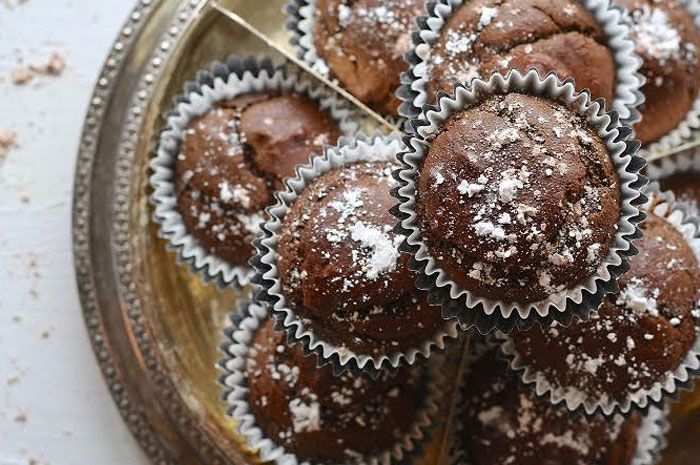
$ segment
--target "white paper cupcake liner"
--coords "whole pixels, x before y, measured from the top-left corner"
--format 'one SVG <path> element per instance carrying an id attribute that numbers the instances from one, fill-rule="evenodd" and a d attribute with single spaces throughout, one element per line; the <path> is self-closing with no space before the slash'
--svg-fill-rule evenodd
<path id="1" fill-rule="evenodd" d="M 650 408 L 648 413 L 643 417 L 639 428 L 636 451 L 630 465 L 655 465 L 660 461 L 662 453 L 667 445 L 667 434 L 670 429 L 670 424 L 668 420 L 668 407 L 662 408 Z"/>
<path id="2" fill-rule="evenodd" d="M 340 347 L 320 339 L 311 328 L 306 326 L 295 312 L 287 306 L 278 274 L 276 249 L 277 233 L 288 210 L 300 193 L 312 182 L 325 173 L 344 165 L 362 161 L 394 161 L 397 153 L 404 148 L 400 137 L 375 134 L 371 136 L 360 134 L 355 138 L 348 140 L 342 138 L 338 146 L 325 148 L 323 156 L 313 157 L 311 164 L 297 168 L 297 176 L 286 180 L 287 190 L 276 193 L 277 203 L 267 209 L 268 217 L 262 228 L 264 234 L 254 242 L 258 252 L 251 262 L 257 271 L 252 281 L 262 288 L 255 299 L 269 304 L 275 317 L 280 321 L 291 339 L 302 342 L 305 352 L 317 354 L 320 365 L 331 363 L 336 374 L 346 370 L 356 376 L 362 373 L 372 373 L 376 376 L 382 369 L 394 369 L 428 359 L 434 351 L 442 351 L 450 340 L 455 340 L 459 331 L 457 322 L 444 322 L 428 339 L 415 341 L 415 347 L 408 350 L 382 354 L 363 354 L 354 352 L 345 347 Z"/>
<path id="3" fill-rule="evenodd" d="M 665 404 L 659 407 L 650 407 L 643 417 L 638 430 L 637 444 L 634 455 L 629 465 L 655 465 L 659 462 L 661 455 L 667 444 L 666 436 L 671 427 L 668 421 L 668 408 Z M 462 421 L 457 421 L 455 431 L 456 437 L 454 443 L 456 447 L 453 465 L 470 465 L 469 456 L 462 446 L 461 441 L 463 430 L 463 425 Z M 476 362 L 482 356 L 494 349 L 495 338 L 487 336 L 480 345 L 475 345 L 468 360 L 469 364 Z M 470 371 L 466 369 L 460 384 L 463 386 Z M 462 389 L 460 388 L 457 394 L 461 396 Z M 458 402 L 462 401 L 460 396 Z"/>
<path id="4" fill-rule="evenodd" d="M 285 9 L 288 17 L 286 25 L 287 29 L 293 33 L 289 42 L 297 48 L 297 56 L 312 67 L 316 71 L 324 76 L 329 77 L 331 73 L 329 67 L 325 62 L 317 53 L 313 36 L 314 26 L 314 20 L 316 0 L 290 0 Z"/>
<path id="5" fill-rule="evenodd" d="M 629 126 L 641 119 L 638 108 L 645 99 L 639 90 L 646 81 L 639 71 L 643 61 L 636 55 L 635 45 L 630 36 L 631 29 L 629 23 L 625 20 L 623 8 L 612 4 L 610 0 L 579 0 L 591 13 L 601 26 L 608 40 L 608 45 L 613 53 L 616 70 L 616 86 L 611 108 L 617 112 L 622 123 Z M 428 93 L 428 67 L 427 62 L 431 54 L 431 49 L 438 40 L 442 29 L 454 12 L 464 4 L 465 0 L 437 0 L 428 4 L 429 15 L 419 19 L 420 31 L 413 35 L 415 48 L 405 56 L 411 68 L 402 77 L 402 84 L 396 93 L 402 101 L 398 114 L 408 119 L 414 119 L 420 116 L 423 105 L 433 104 Z M 481 76 L 485 80 L 489 76 Z"/>
<path id="6" fill-rule="evenodd" d="M 400 186 L 395 193 L 400 203 L 393 211 L 400 220 L 396 230 L 407 237 L 401 247 L 413 255 L 410 266 L 420 272 L 416 287 L 429 291 L 431 304 L 441 305 L 444 318 L 458 318 L 462 324 L 475 326 L 484 334 L 495 328 L 509 333 L 514 327 L 527 327 L 537 320 L 544 324 L 555 320 L 567 325 L 574 314 L 584 318 L 602 302 L 604 295 L 618 291 L 617 278 L 629 268 L 628 257 L 637 253 L 631 241 L 642 236 L 637 224 L 646 217 L 638 207 L 647 200 L 640 190 L 648 180 L 638 173 L 645 163 L 636 153 L 640 143 L 628 139 L 631 133 L 629 128 L 620 125 L 615 111 L 605 112 L 602 100 L 592 101 L 586 92 L 576 92 L 572 82 L 560 82 L 552 72 L 542 79 L 534 69 L 524 75 L 513 69 L 505 76 L 494 74 L 486 81 L 475 79 L 469 87 L 459 84 L 451 95 L 441 95 L 436 107 L 426 106 L 422 118 L 410 121 L 415 134 L 406 137 L 407 151 L 398 155 L 402 165 L 395 174 Z M 549 98 L 569 108 L 586 119 L 598 132 L 605 143 L 619 177 L 622 200 L 616 234 L 610 246 L 609 252 L 595 274 L 573 288 L 538 302 L 527 304 L 498 301 L 480 297 L 456 283 L 431 255 L 418 224 L 415 210 L 416 200 L 416 181 L 422 160 L 430 146 L 429 138 L 452 113 L 474 105 L 492 95 L 516 92 Z"/>
<path id="7" fill-rule="evenodd" d="M 627 398 L 621 401 L 608 398 L 601 398 L 590 395 L 573 386 L 556 386 L 540 372 L 528 366 L 517 351 L 513 339 L 501 333 L 494 334 L 502 341 L 501 350 L 509 363 L 510 368 L 518 372 L 524 384 L 532 385 L 537 396 L 544 398 L 555 404 L 564 404 L 570 411 L 591 416 L 600 414 L 609 417 L 619 414 L 627 416 L 636 411 L 646 412 L 651 408 L 662 408 L 668 398 L 677 399 L 681 391 L 692 389 L 695 379 L 700 373 L 700 331 L 698 327 L 700 320 L 696 316 L 696 340 L 678 367 L 649 388 L 642 388 L 628 394 Z M 689 216 L 683 208 L 675 204 L 672 194 L 658 192 L 658 186 L 654 183 L 646 189 L 654 206 L 651 211 L 674 226 L 688 242 L 696 258 L 700 264 L 700 221 L 695 217 Z"/>
<path id="8" fill-rule="evenodd" d="M 167 247 L 176 253 L 179 261 L 189 264 L 191 272 L 201 275 L 206 282 L 215 281 L 222 287 L 231 284 L 240 288 L 247 285 L 253 274 L 252 267 L 234 265 L 211 253 L 189 233 L 177 208 L 177 193 L 175 187 L 175 165 L 184 131 L 191 120 L 205 113 L 217 102 L 250 92 L 273 91 L 292 91 L 313 99 L 338 122 L 341 134 L 352 135 L 359 127 L 351 118 L 352 114 L 349 104 L 318 84 L 312 79 L 284 66 L 275 66 L 269 58 L 259 60 L 253 57 L 242 59 L 233 56 L 225 63 L 215 62 L 209 70 L 200 71 L 194 81 L 185 84 L 183 93 L 175 98 L 175 108 L 165 115 L 165 128 L 160 135 L 154 159 L 149 163 L 153 174 L 148 178 L 153 191 L 150 200 L 154 207 L 153 220 L 159 224 L 159 235 L 168 241 Z"/>
<path id="9" fill-rule="evenodd" d="M 258 454 L 262 462 L 272 462 L 278 465 L 313 465 L 309 462 L 301 460 L 266 436 L 258 424 L 249 404 L 248 389 L 244 372 L 246 357 L 255 332 L 266 319 L 270 317 L 265 305 L 245 304 L 243 310 L 231 315 L 233 325 L 225 331 L 226 340 L 221 347 L 225 357 L 219 362 L 219 368 L 225 373 L 219 378 L 224 390 L 223 399 L 228 406 L 227 414 L 236 421 L 238 434 L 243 438 L 247 447 Z M 444 404 L 442 389 L 446 384 L 446 379 L 442 373 L 443 357 L 436 357 L 435 362 L 426 368 L 426 396 L 423 404 L 415 413 L 415 421 L 403 438 L 397 441 L 392 448 L 376 455 L 354 460 L 349 458 L 347 463 L 360 463 L 368 465 L 388 465 L 405 463 L 420 453 L 425 442 L 430 436 L 435 420 L 443 410 Z"/>
<path id="10" fill-rule="evenodd" d="M 662 154 L 691 140 L 698 136 L 698 129 L 700 129 L 700 94 L 684 119 L 680 122 L 678 126 L 658 140 L 642 148 L 640 154 L 646 157 L 654 155 Z M 678 3 L 688 10 L 694 21 L 696 27 L 700 28 L 700 3 L 696 0 L 677 0 Z"/>

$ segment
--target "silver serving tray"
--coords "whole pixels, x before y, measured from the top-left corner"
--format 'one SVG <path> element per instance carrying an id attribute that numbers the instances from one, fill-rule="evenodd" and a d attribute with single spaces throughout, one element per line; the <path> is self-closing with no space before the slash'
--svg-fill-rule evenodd
<path id="1" fill-rule="evenodd" d="M 206 0 L 140 0 L 121 30 L 107 58 L 96 85 L 85 120 L 75 175 L 73 217 L 74 258 L 79 291 L 89 336 L 109 390 L 126 423 L 153 462 L 160 464 L 212 465 L 257 463 L 255 458 L 236 435 L 234 425 L 225 415 L 215 366 L 227 313 L 247 294 L 205 285 L 167 252 L 150 219 L 147 184 L 148 164 L 162 120 L 161 115 L 172 106 L 172 99 L 198 70 L 233 53 L 244 55 L 260 52 L 275 55 L 257 39 L 213 9 Z M 674 412 L 674 428 L 667 464 L 696 464 L 700 449 L 700 393 L 688 394 Z M 243 16 L 283 48 L 290 50 L 282 7 L 286 0 L 223 0 L 221 4 Z M 422 463 L 438 463 L 445 445 L 439 431 L 433 444 L 426 447 Z"/>

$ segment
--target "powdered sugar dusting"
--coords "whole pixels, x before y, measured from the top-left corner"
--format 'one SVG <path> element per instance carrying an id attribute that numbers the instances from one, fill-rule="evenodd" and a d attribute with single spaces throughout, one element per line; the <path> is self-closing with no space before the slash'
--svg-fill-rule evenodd
<path id="1" fill-rule="evenodd" d="M 371 255 L 364 261 L 363 266 L 364 271 L 368 279 L 373 280 L 383 273 L 394 271 L 397 265 L 397 260 L 399 256 L 398 246 L 403 239 L 401 236 L 396 236 L 392 239 L 389 234 L 391 228 L 388 224 L 383 228 L 375 226 L 367 225 L 362 222 L 357 222 L 350 227 L 351 238 L 362 246 L 371 250 Z"/>

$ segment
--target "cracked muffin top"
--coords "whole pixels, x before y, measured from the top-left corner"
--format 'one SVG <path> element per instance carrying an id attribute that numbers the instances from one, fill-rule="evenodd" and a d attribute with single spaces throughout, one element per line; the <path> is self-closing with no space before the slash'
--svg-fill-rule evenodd
<path id="1" fill-rule="evenodd" d="M 312 153 L 320 153 L 324 145 L 334 143 L 340 135 L 335 121 L 313 101 L 300 95 L 286 94 L 256 93 L 243 95 L 218 103 L 209 111 L 189 123 L 182 140 L 175 168 L 178 209 L 189 232 L 211 253 L 235 265 L 245 265 L 253 254 L 252 242 L 263 219 L 264 208 L 273 203 L 272 193 L 283 187 L 282 180 L 293 175 L 295 166 L 307 163 Z"/>
<path id="2" fill-rule="evenodd" d="M 505 73 L 513 67 L 523 73 L 534 68 L 543 76 L 551 71 L 555 71 L 561 80 L 573 77 L 578 90 L 589 89 L 593 98 L 605 98 L 609 106 L 614 94 L 616 73 L 613 55 L 607 46 L 604 32 L 591 13 L 578 0 L 473 0 L 464 3 L 453 13 L 441 30 L 441 35 L 430 51 L 430 56 L 426 59 L 428 87 L 431 104 L 437 91 L 451 93 L 455 84 L 468 82 L 475 77 L 486 79 L 494 72 Z"/>

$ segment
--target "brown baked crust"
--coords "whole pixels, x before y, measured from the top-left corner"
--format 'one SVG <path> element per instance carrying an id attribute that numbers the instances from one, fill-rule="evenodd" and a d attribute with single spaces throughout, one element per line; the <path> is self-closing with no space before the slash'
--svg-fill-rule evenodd
<path id="1" fill-rule="evenodd" d="M 512 336 L 518 353 L 522 356 L 524 363 L 541 373 L 556 387 L 570 386 L 591 396 L 612 399 L 623 399 L 626 393 L 664 381 L 666 376 L 680 364 L 695 340 L 697 320 L 693 315 L 700 295 L 700 269 L 691 249 L 681 234 L 668 222 L 651 213 L 641 227 L 645 236 L 636 242 L 639 254 L 630 259 L 630 271 L 619 278 L 620 293 L 605 300 L 598 313 L 592 315 L 588 322 L 573 322 L 569 327 L 553 326 L 544 331 L 538 326 Z"/>
<path id="2" fill-rule="evenodd" d="M 287 346 L 285 333 L 274 331 L 274 321 L 270 319 L 265 321 L 255 334 L 246 364 L 246 373 L 251 410 L 264 435 L 303 461 L 347 460 L 357 454 L 365 456 L 379 453 L 388 449 L 409 432 L 416 419 L 416 414 L 424 404 L 426 392 L 424 375 L 418 370 L 406 371 L 400 370 L 395 377 L 385 372 L 376 380 L 364 376 L 356 379 L 347 374 L 336 377 L 328 365 L 317 369 L 315 356 L 304 357 L 299 345 Z"/>
<path id="3" fill-rule="evenodd" d="M 190 122 L 185 132 L 175 166 L 176 191 L 178 199 L 178 209 L 189 232 L 211 253 L 235 265 L 245 265 L 254 252 L 251 243 L 263 218 L 263 209 L 273 202 L 272 192 L 282 187 L 282 179 L 293 174 L 294 165 L 307 163 L 311 153 L 320 153 L 322 146 L 337 140 L 339 133 L 336 123 L 314 102 L 305 97 L 292 94 L 279 95 L 261 93 L 243 95 L 217 104 L 209 111 Z"/>
<path id="4" fill-rule="evenodd" d="M 609 105 L 614 95 L 615 83 L 615 68 L 613 55 L 606 45 L 605 35 L 593 16 L 581 3 L 575 0 L 475 0 L 466 2 L 452 14 L 443 28 L 439 39 L 432 48 L 428 64 L 428 84 L 429 100 L 433 102 L 436 91 L 452 92 L 455 84 L 468 81 L 473 77 L 487 78 L 495 71 L 504 73 L 513 68 L 524 73 L 534 68 L 544 75 L 554 70 L 560 79 L 574 78 L 577 89 L 589 89 L 593 98 L 604 98 Z"/>
<path id="5" fill-rule="evenodd" d="M 386 353 L 413 347 L 420 338 L 433 333 L 442 322 L 439 308 L 427 306 L 426 296 L 414 289 L 415 274 L 406 267 L 410 256 L 399 252 L 397 248 L 403 238 L 392 231 L 395 220 L 388 210 L 396 203 L 389 191 L 396 184 L 391 175 L 393 164 L 386 162 L 349 164 L 322 175 L 303 191 L 292 205 L 279 230 L 277 249 L 279 274 L 287 305 L 303 318 L 323 340 L 362 353 Z"/>
<path id="6" fill-rule="evenodd" d="M 489 352 L 471 367 L 462 391 L 463 396 L 462 413 L 463 429 L 460 437 L 467 454 L 468 462 L 477 465 L 510 464 L 527 465 L 559 464 L 574 465 L 628 465 L 635 452 L 640 419 L 636 414 L 623 422 L 619 416 L 610 422 L 600 418 L 589 420 L 583 416 L 574 416 L 564 406 L 554 406 L 536 397 L 531 386 L 524 386 L 513 371 L 508 370 L 507 365 Z"/>
<path id="7" fill-rule="evenodd" d="M 679 202 L 688 206 L 693 214 L 697 215 L 700 211 L 698 207 L 700 204 L 700 173 L 694 172 L 689 172 L 685 173 L 677 173 L 659 180 L 659 183 L 662 190 L 668 190 L 672 191 Z"/>
<path id="8" fill-rule="evenodd" d="M 640 108 L 642 115 L 642 121 L 636 125 L 636 136 L 644 145 L 657 140 L 675 128 L 685 117 L 697 98 L 700 87 L 700 33 L 688 11 L 677 0 L 620 0 L 619 4 L 628 9 L 633 26 L 632 37 L 637 45 L 637 52 L 644 62 L 640 72 L 646 77 L 646 83 L 641 90 L 646 100 Z"/>
<path id="9" fill-rule="evenodd" d="M 415 19 L 426 12 L 427 0 L 316 0 L 316 26 L 314 30 L 314 39 L 317 52 L 329 67 L 333 75 L 339 79 L 347 89 L 365 103 L 384 113 L 398 116 L 397 110 L 400 102 L 394 93 L 400 82 L 400 74 L 408 69 L 402 56 L 412 48 L 411 33 L 418 30 Z"/>
<path id="10" fill-rule="evenodd" d="M 592 274 L 607 254 L 619 219 L 620 193 L 618 177 L 602 140 L 581 118 L 555 102 L 521 94 L 491 97 L 480 105 L 455 114 L 448 120 L 433 141 L 418 173 L 416 209 L 417 219 L 430 253 L 453 280 L 481 297 L 519 303 L 534 302 L 573 286 Z"/>

